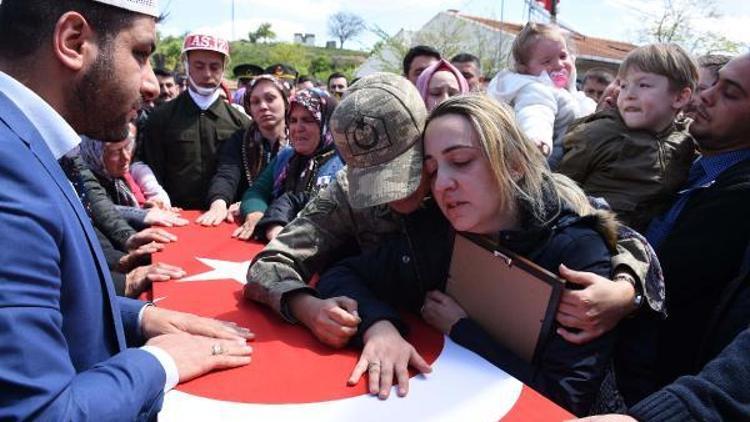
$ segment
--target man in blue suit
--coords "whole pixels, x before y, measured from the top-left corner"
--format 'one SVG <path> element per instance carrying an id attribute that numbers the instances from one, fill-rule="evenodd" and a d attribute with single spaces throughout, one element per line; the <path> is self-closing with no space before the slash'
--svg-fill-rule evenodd
<path id="1" fill-rule="evenodd" d="M 158 84 L 148 61 L 155 43 L 156 0 L 3 0 L 0 4 L 0 261 L 0 420 L 151 420 L 159 409 L 164 391 L 183 381 L 216 369 L 250 363 L 249 331 L 213 320 L 166 310 L 116 296 L 98 243 L 85 211 L 57 161 L 76 148 L 81 133 L 100 140 L 121 140 L 127 133 L 127 123 L 134 118 L 143 98 L 150 99 L 158 94 Z"/>

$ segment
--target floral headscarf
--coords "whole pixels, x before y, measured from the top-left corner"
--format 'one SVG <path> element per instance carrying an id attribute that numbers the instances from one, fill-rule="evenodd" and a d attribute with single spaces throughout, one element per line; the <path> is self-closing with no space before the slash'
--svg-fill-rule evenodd
<path id="1" fill-rule="evenodd" d="M 304 107 L 313 117 L 317 122 L 320 128 L 320 137 L 321 141 L 317 151 L 333 143 L 333 138 L 329 123 L 330 118 L 337 103 L 336 99 L 324 91 L 314 88 L 310 88 L 298 92 L 290 98 L 287 113 L 287 126 L 289 125 L 288 121 L 292 108 L 296 105 Z"/>
<path id="2" fill-rule="evenodd" d="M 313 117 L 317 122 L 320 128 L 320 142 L 313 156 L 307 157 L 294 153 L 292 157 L 281 170 L 274 182 L 274 192 L 277 194 L 281 193 L 294 185 L 294 180 L 287 180 L 289 175 L 296 179 L 300 176 L 311 160 L 316 156 L 330 152 L 335 154 L 335 146 L 330 126 L 330 119 L 337 104 L 337 100 L 326 92 L 315 88 L 310 88 L 298 92 L 290 98 L 287 114 L 287 127 L 292 108 L 296 105 L 304 107 Z"/>

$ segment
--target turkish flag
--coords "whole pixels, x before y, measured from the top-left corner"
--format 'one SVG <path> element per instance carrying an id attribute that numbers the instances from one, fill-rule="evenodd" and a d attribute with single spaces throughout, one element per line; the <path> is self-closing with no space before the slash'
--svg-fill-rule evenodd
<path id="1" fill-rule="evenodd" d="M 368 394 L 366 375 L 353 387 L 346 383 L 361 351 L 351 348 L 336 350 L 323 345 L 304 327 L 287 323 L 265 306 L 245 300 L 242 293 L 249 261 L 264 245 L 230 238 L 235 226 L 228 224 L 207 228 L 192 224 L 185 227 L 168 229 L 179 238 L 154 257 L 155 261 L 182 266 L 188 274 L 184 279 L 153 284 L 153 299 L 157 306 L 235 322 L 252 330 L 257 337 L 251 344 L 254 350 L 252 364 L 243 367 L 214 372 L 182 384 L 166 395 L 159 421 L 210 420 L 235 421 L 254 420 L 351 420 L 366 421 L 431 419 L 506 420 L 567 420 L 570 414 L 473 353 L 457 345 L 413 315 L 403 315 L 411 330 L 406 338 L 433 367 L 433 373 L 426 375 L 412 374 L 407 398 L 397 398 L 394 391 L 390 399 L 382 401 Z M 198 216 L 197 212 L 186 212 L 185 217 L 192 221 Z"/>
<path id="2" fill-rule="evenodd" d="M 559 0 L 536 0 L 537 3 L 541 4 L 544 9 L 551 13 L 553 12 L 553 7 L 559 4 Z"/>

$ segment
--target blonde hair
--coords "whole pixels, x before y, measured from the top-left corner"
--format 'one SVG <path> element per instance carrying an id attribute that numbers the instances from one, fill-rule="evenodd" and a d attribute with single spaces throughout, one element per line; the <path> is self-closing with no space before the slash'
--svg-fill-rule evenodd
<path id="1" fill-rule="evenodd" d="M 665 76 L 669 81 L 670 86 L 673 91 L 678 91 L 688 87 L 694 91 L 698 80 L 698 70 L 695 60 L 682 48 L 674 43 L 662 44 L 657 43 L 636 48 L 627 55 L 619 68 L 618 77 L 623 77 L 630 68 L 635 68 L 643 72 Z"/>
<path id="2" fill-rule="evenodd" d="M 534 22 L 527 22 L 522 29 L 516 36 L 511 47 L 511 52 L 514 64 L 514 68 L 516 72 L 522 73 L 521 67 L 527 65 L 530 58 L 529 55 L 534 45 L 539 39 L 544 38 L 558 40 L 563 40 L 570 53 L 570 41 L 561 30 L 559 26 Z"/>
<path id="3" fill-rule="evenodd" d="M 467 94 L 452 97 L 439 104 L 430 115 L 426 123 L 426 127 L 435 119 L 449 114 L 462 116 L 469 121 L 477 135 L 481 149 L 488 160 L 497 185 L 502 208 L 506 211 L 516 210 L 521 200 L 538 221 L 545 222 L 550 218 L 545 211 L 544 190 L 552 186 L 557 200 L 567 202 L 580 215 L 590 214 L 591 210 L 585 195 L 577 185 L 566 177 L 552 174 L 544 157 L 537 146 L 525 136 L 517 124 L 513 110 L 508 105 L 499 103 L 490 97 L 482 94 Z M 546 179 L 553 183 L 545 183 Z"/>

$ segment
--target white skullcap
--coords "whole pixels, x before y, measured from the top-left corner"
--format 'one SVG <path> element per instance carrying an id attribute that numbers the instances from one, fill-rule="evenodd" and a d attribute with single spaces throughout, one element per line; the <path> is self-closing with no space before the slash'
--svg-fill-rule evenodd
<path id="1" fill-rule="evenodd" d="M 106 4 L 131 11 L 155 17 L 159 17 L 158 0 L 92 0 L 97 2 Z"/>

